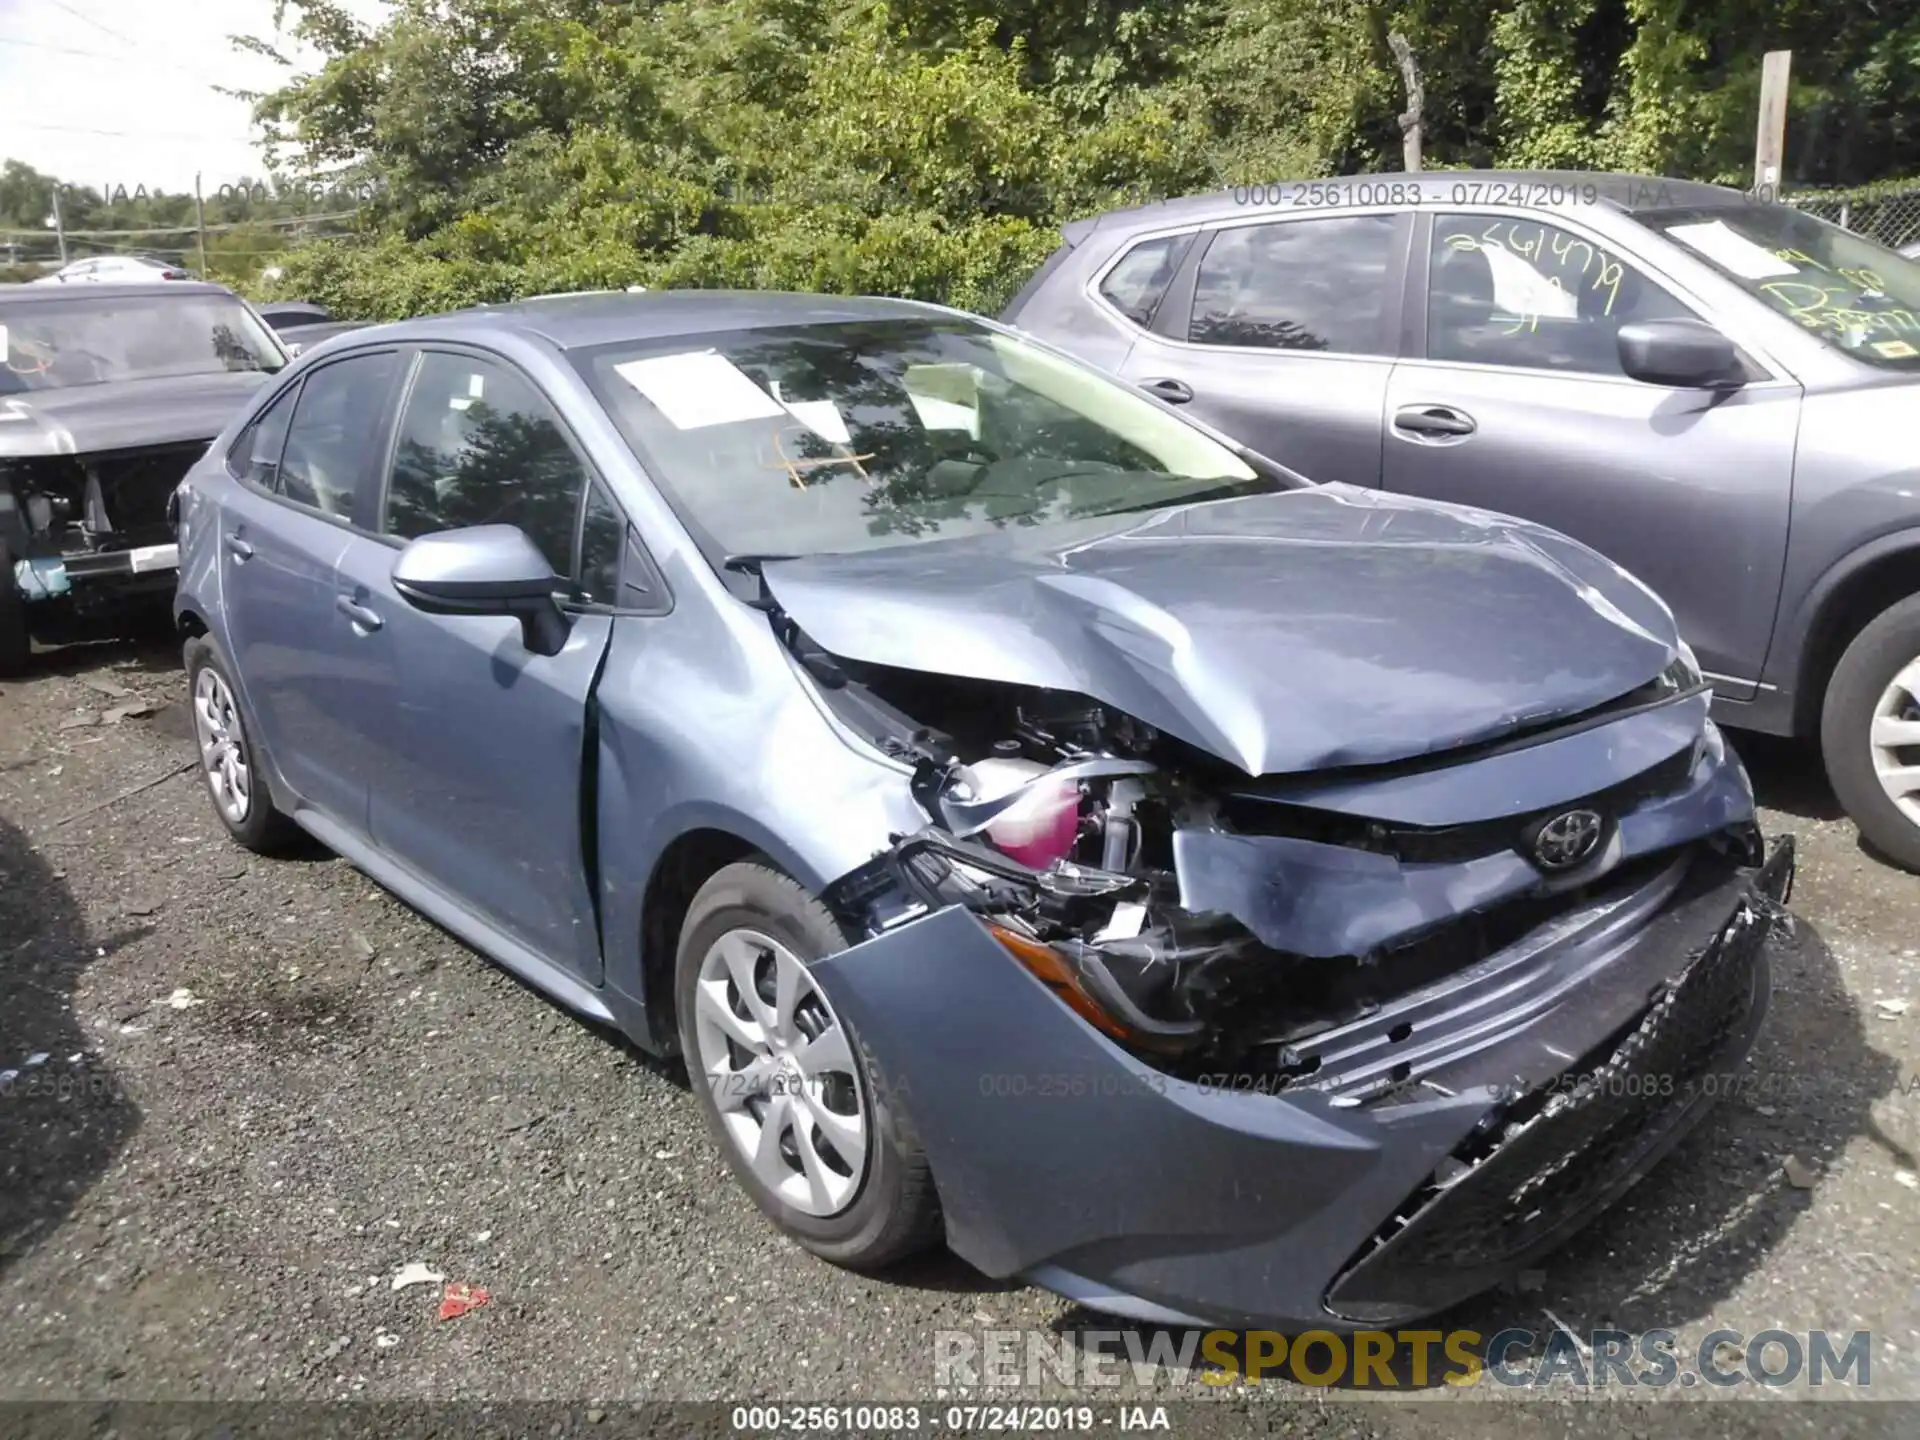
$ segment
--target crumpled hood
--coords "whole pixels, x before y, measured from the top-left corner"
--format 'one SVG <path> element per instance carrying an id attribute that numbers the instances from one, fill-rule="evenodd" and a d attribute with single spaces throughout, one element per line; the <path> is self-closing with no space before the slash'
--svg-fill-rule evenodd
<path id="1" fill-rule="evenodd" d="M 76 454 L 215 438 L 260 385 L 269 378 L 265 371 L 239 371 L 55 388 L 0 396 L 0 457 Z"/>
<path id="2" fill-rule="evenodd" d="M 776 603 L 823 648 L 847 660 L 1076 692 L 1122 711 L 1257 775 L 1397 761 L 1465 745 L 1611 701 L 1658 676 L 1679 646 L 1670 611 L 1640 583 L 1592 551 L 1541 526 L 1481 511 L 1329 485 L 1155 512 L 764 564 L 762 576 Z"/>

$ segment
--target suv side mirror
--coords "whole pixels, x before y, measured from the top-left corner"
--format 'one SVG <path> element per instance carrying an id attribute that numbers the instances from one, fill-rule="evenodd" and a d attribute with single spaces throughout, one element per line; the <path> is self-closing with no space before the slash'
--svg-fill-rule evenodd
<path id="1" fill-rule="evenodd" d="M 567 588 L 527 534 L 514 525 L 492 524 L 432 533 L 411 541 L 396 559 L 391 575 L 395 590 L 416 609 L 433 614 L 512 616 L 520 622 L 524 644 L 533 654 L 556 655 L 563 647 L 570 627 L 555 595 Z"/>
<path id="2" fill-rule="evenodd" d="M 1733 343 L 1713 327 L 1696 319 L 1670 319 L 1631 322 L 1620 327 L 1616 340 L 1622 368 L 1628 377 L 1648 383 L 1679 388 L 1738 388 L 1747 380 L 1744 366 Z"/>

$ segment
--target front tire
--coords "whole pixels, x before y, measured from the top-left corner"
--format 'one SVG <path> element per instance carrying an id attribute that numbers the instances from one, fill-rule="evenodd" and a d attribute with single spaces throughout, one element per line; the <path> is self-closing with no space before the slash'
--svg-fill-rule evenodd
<path id="1" fill-rule="evenodd" d="M 248 850 L 265 855 L 282 853 L 300 833 L 290 819 L 273 806 L 259 749 L 249 733 L 235 687 L 223 657 L 210 639 L 199 635 L 184 643 L 183 660 L 187 673 L 194 740 L 200 756 L 200 770 L 216 812 L 231 838 Z"/>
<path id="2" fill-rule="evenodd" d="M 1907 870 L 1920 872 L 1920 595 L 1890 607 L 1862 630 L 1845 651 L 1833 673 L 1824 700 L 1821 731 L 1822 756 L 1835 793 L 1869 844 Z"/>
<path id="3" fill-rule="evenodd" d="M 940 1235 L 938 1204 L 924 1154 L 874 1078 L 865 1049 L 807 973 L 814 961 L 845 948 L 849 940 L 827 908 L 794 881 L 763 863 L 743 862 L 720 869 L 696 894 L 684 922 L 677 954 L 675 995 L 681 1044 L 696 1100 L 731 1169 L 762 1211 L 810 1252 L 848 1268 L 875 1269 L 925 1247 Z"/>

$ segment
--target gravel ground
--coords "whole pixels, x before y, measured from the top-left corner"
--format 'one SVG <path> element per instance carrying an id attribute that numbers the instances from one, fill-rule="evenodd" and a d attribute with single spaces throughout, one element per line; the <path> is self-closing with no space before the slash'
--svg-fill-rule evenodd
<path id="1" fill-rule="evenodd" d="M 530 992 L 322 851 L 270 863 L 229 845 L 192 770 L 182 683 L 171 648 L 108 646 L 42 656 L 33 677 L 0 687 L 0 1067 L 18 1071 L 0 1097 L 0 1399 L 557 1400 L 604 1408 L 639 1399 L 933 1400 L 934 1332 L 1019 1328 L 1072 1337 L 1113 1326 L 1043 1292 L 989 1281 L 943 1253 L 874 1279 L 835 1270 L 776 1237 L 727 1176 L 680 1077 Z M 1438 1322 L 1490 1333 L 1508 1325 L 1674 1329 L 1687 1347 L 1715 1328 L 1872 1330 L 1874 1393 L 1920 1399 L 1920 1094 L 1920 883 L 1864 854 L 1804 752 L 1743 741 L 1773 828 L 1802 840 L 1797 937 L 1776 950 L 1776 1004 L 1744 1087 L 1613 1212 L 1517 1289 L 1469 1304 Z M 1164 1372 L 1152 1384 L 1170 1398 L 1207 1394 L 1213 1416 L 1314 1433 L 1418 1434 L 1507 1434 L 1646 1433 L 1652 1403 L 1323 1404 L 1325 1393 L 1274 1383 L 1212 1391 Z M 1917 1433 L 1914 1407 L 1793 1403 L 1748 1388 L 1678 1412 L 1686 1434 Z M 451 1322 L 437 1320 L 441 1284 L 392 1289 L 391 1276 L 413 1261 L 490 1291 L 491 1303 Z M 1048 1383 L 1017 1398 L 1071 1392 Z"/>

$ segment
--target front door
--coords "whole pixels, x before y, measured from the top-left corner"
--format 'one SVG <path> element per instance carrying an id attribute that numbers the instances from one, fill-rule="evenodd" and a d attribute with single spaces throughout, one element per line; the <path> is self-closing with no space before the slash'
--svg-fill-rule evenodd
<path id="1" fill-rule="evenodd" d="M 615 618 L 590 606 L 573 606 L 570 637 L 558 655 L 541 656 L 525 648 L 517 621 L 499 617 L 433 615 L 411 608 L 391 586 L 391 569 L 403 541 L 431 532 L 495 523 L 516 524 L 534 539 L 572 596 L 591 485 L 597 502 L 608 503 L 549 405 L 528 380 L 499 360 L 466 352 L 426 351 L 420 356 L 401 418 L 379 526 L 388 543 L 354 552 L 340 578 L 350 601 L 377 616 L 398 691 L 371 804 L 372 832 L 379 847 L 550 962 L 595 985 L 602 976 L 597 914 L 583 839 L 593 824 L 584 758 L 593 738 L 587 706 Z"/>
<path id="2" fill-rule="evenodd" d="M 1662 387 L 1627 378 L 1619 364 L 1616 332 L 1627 321 L 1697 317 L 1688 303 L 1593 236 L 1527 219 L 1463 213 L 1433 215 L 1424 248 L 1426 283 L 1414 285 L 1409 302 L 1425 305 L 1424 346 L 1393 369 L 1386 396 L 1385 489 L 1515 514 L 1572 535 L 1637 576 L 1665 599 L 1718 690 L 1737 700 L 1752 695 L 1770 634 L 1782 575 L 1801 387 L 1754 364 L 1752 383 L 1732 393 Z"/>

